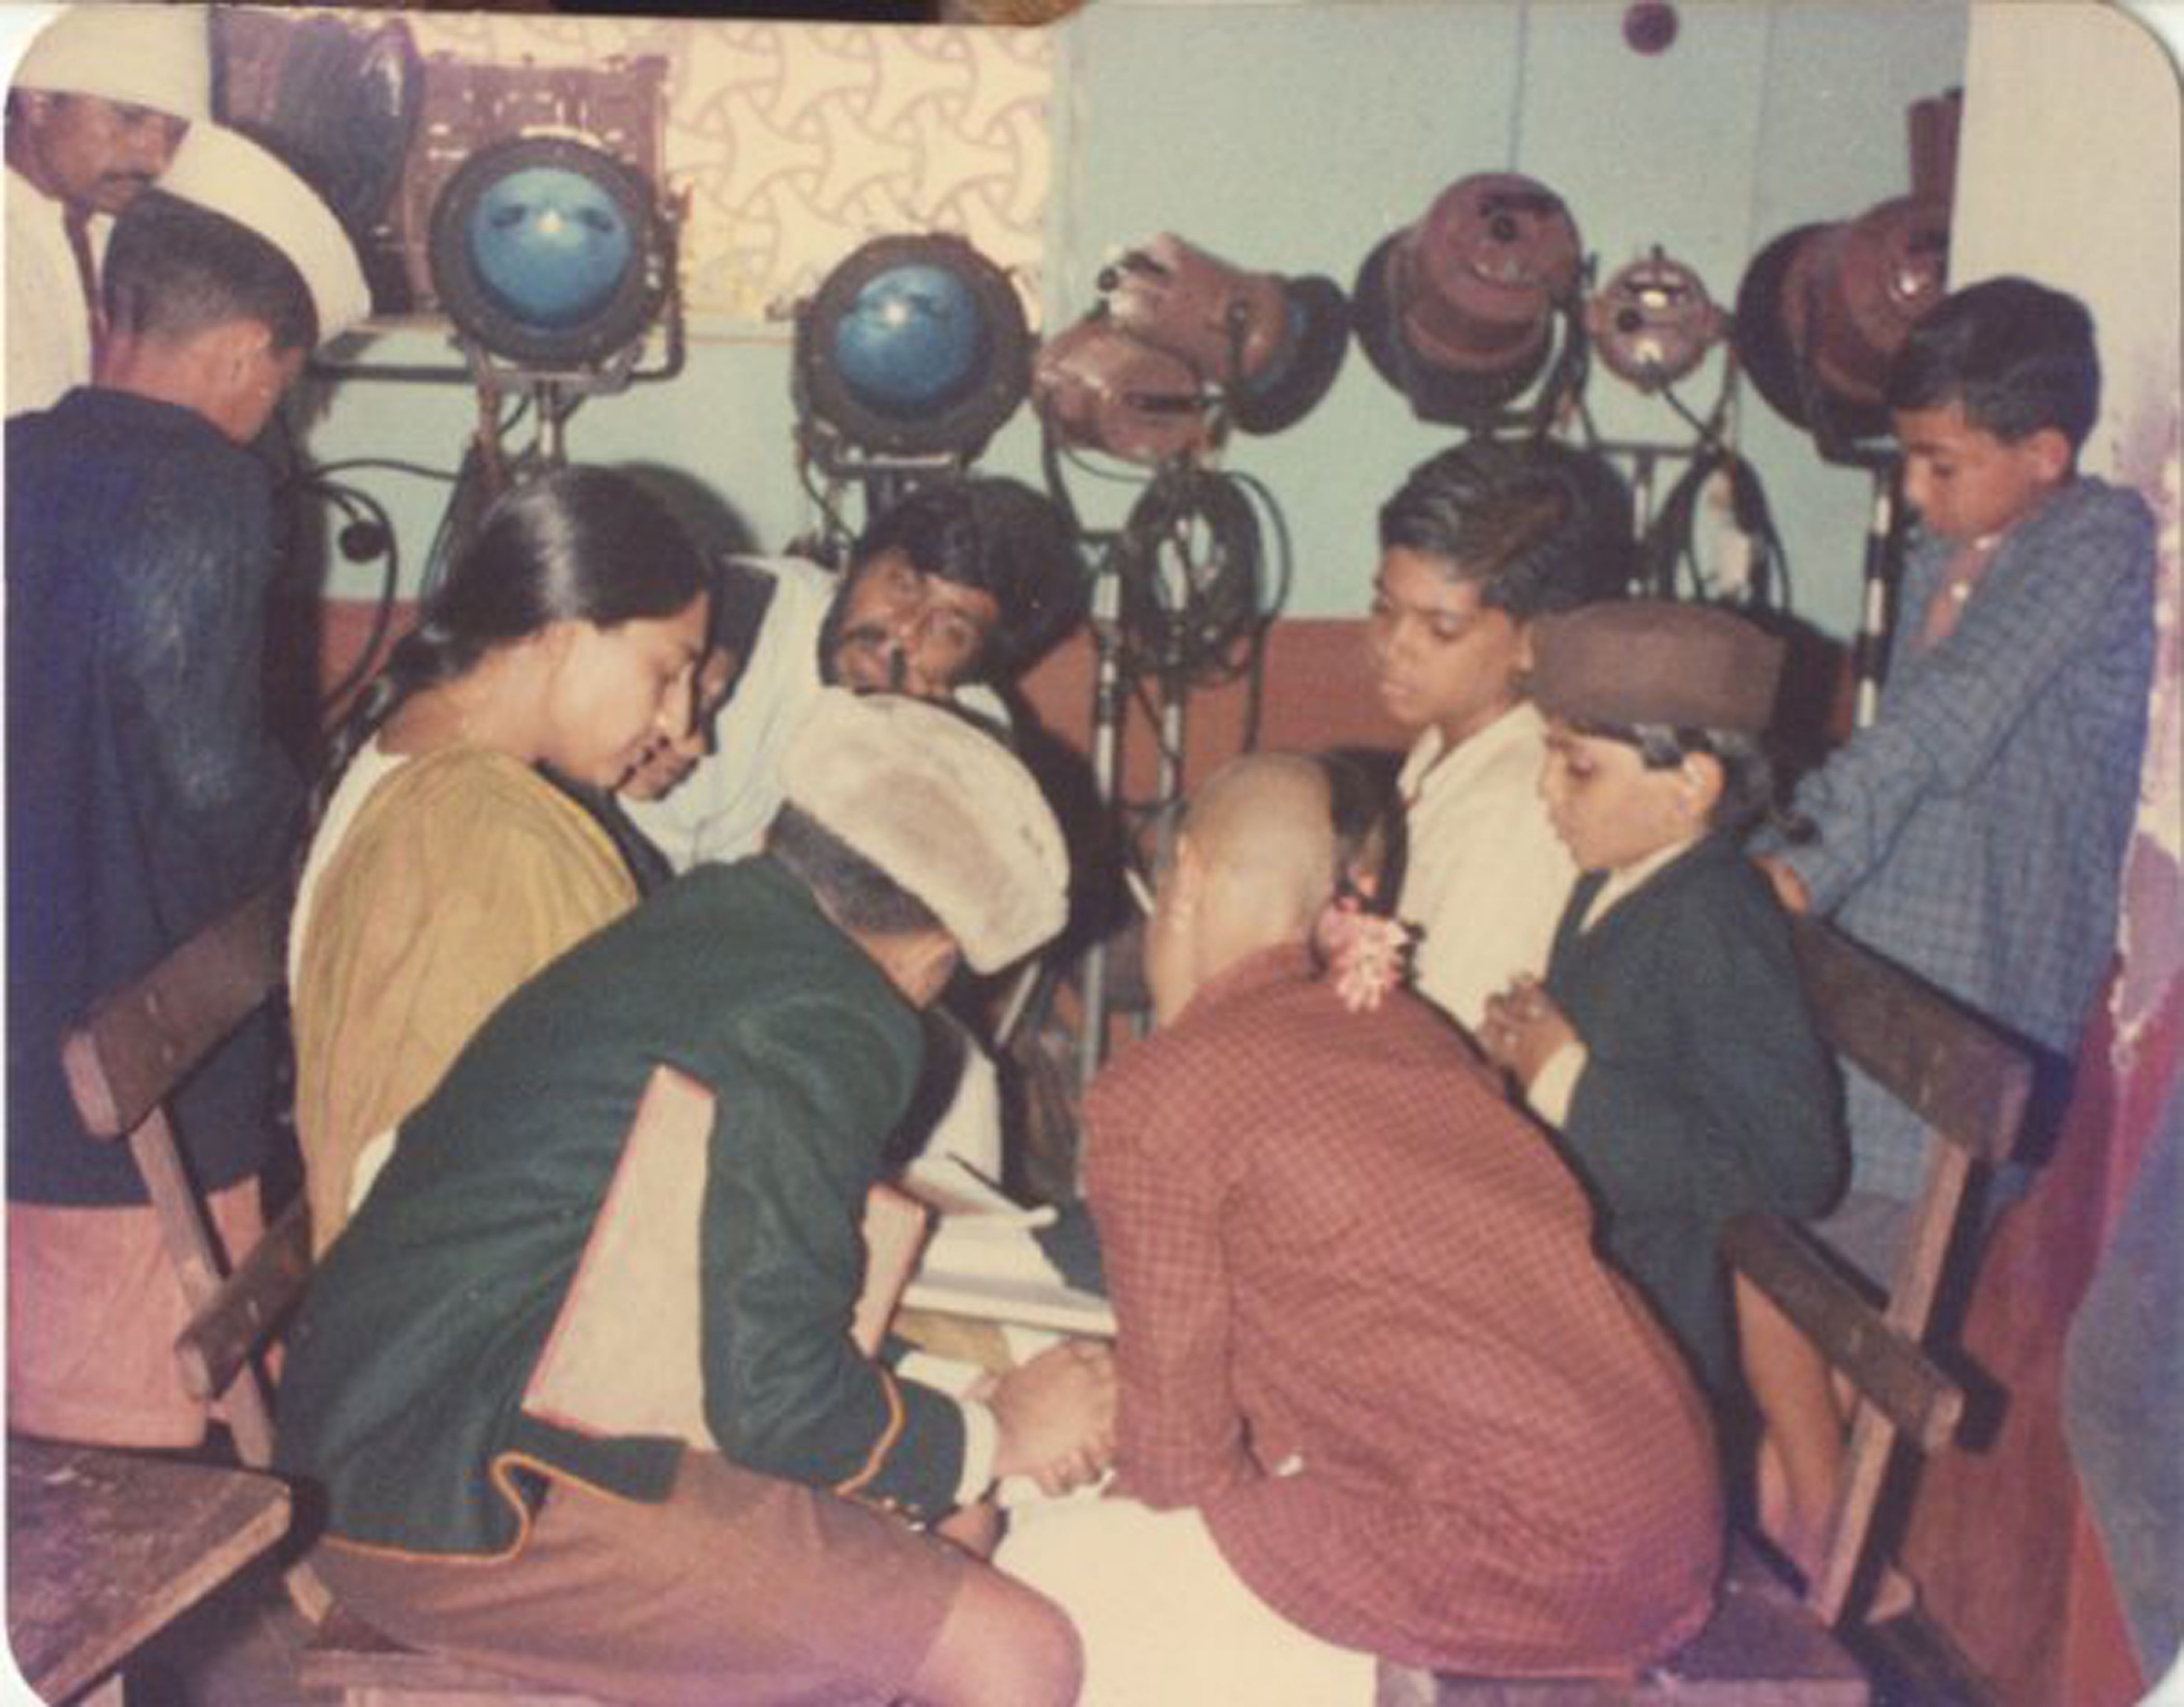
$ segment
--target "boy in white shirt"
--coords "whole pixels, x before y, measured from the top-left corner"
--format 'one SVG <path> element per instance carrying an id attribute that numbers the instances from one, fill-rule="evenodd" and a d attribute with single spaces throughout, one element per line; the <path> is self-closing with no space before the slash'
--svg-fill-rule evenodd
<path id="1" fill-rule="evenodd" d="M 1468 1029 L 1477 1029 L 1487 997 L 1518 974 L 1539 973 L 1576 870 L 1552 830 L 1535 787 L 1545 754 L 1543 726 L 1522 687 L 1534 619 L 1618 590 L 1628 522 L 1601 500 L 1609 475 L 1568 448 L 1478 440 L 1441 453 L 1417 467 L 1379 511 L 1380 549 L 1368 628 L 1380 699 L 1394 718 L 1418 733 L 1400 774 L 1408 846 L 1396 912 L 1422 929 L 1414 965 L 1419 992 Z"/>

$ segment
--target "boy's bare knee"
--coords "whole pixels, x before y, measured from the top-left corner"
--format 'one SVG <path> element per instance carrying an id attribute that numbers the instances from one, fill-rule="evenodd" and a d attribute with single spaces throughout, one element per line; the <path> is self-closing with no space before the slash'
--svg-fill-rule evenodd
<path id="1" fill-rule="evenodd" d="M 1083 1648 L 1074 1626 L 1058 1606 L 1021 1584 L 989 1568 L 967 1577 L 913 1682 L 916 1700 L 933 1707 L 1069 1707 L 1077 1700 L 1083 1681 Z"/>

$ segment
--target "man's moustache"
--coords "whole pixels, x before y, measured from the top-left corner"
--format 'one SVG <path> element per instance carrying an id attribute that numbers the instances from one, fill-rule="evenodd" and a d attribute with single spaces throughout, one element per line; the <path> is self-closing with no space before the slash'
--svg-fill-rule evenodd
<path id="1" fill-rule="evenodd" d="M 856 649 L 878 652 L 885 657 L 887 673 L 887 691 L 900 692 L 907 679 L 907 657 L 904 650 L 894 644 L 889 631 L 880 628 L 861 626 L 845 631 L 842 639 L 843 650 Z"/>

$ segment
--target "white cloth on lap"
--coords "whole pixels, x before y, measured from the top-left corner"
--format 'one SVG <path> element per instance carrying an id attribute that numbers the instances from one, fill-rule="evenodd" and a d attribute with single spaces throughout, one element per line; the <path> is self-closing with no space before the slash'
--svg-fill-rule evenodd
<path id="1" fill-rule="evenodd" d="M 1378 1669 L 1373 1655 L 1329 1643 L 1287 1621 L 1258 1598 L 1228 1565 L 1195 1508 L 1157 1513 L 1134 1500 L 1112 1497 L 1089 1502 L 1026 1506 L 1012 1513 L 995 1565 L 1058 1602 L 1077 1623 L 1085 1652 L 1086 1679 L 1078 1707 L 1370 1707 Z"/>

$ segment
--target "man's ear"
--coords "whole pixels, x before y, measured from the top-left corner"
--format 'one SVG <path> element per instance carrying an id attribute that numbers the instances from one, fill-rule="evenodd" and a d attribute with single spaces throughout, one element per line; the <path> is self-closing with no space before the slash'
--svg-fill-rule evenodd
<path id="1" fill-rule="evenodd" d="M 1177 918 L 1186 918 L 1202 903 L 1207 879 L 1206 862 L 1197 844 L 1187 832 L 1178 835 L 1171 870 L 1167 879 L 1170 912 Z"/>
<path id="2" fill-rule="evenodd" d="M 247 316 L 227 321 L 208 329 L 203 334 L 222 382 L 239 388 L 259 380 L 261 362 L 270 356 L 274 335 L 265 323 Z"/>
<path id="3" fill-rule="evenodd" d="M 2023 442 L 2024 450 L 2031 460 L 2036 476 L 2042 485 L 2058 485 L 2069 477 L 2075 459 L 2070 438 L 2059 428 L 2046 427 L 2037 429 Z"/>
<path id="4" fill-rule="evenodd" d="M 1702 751 L 1685 754 L 1676 771 L 1679 804 L 1694 825 L 1704 825 L 1725 789 L 1726 773 L 1721 760 L 1713 753 Z"/>

